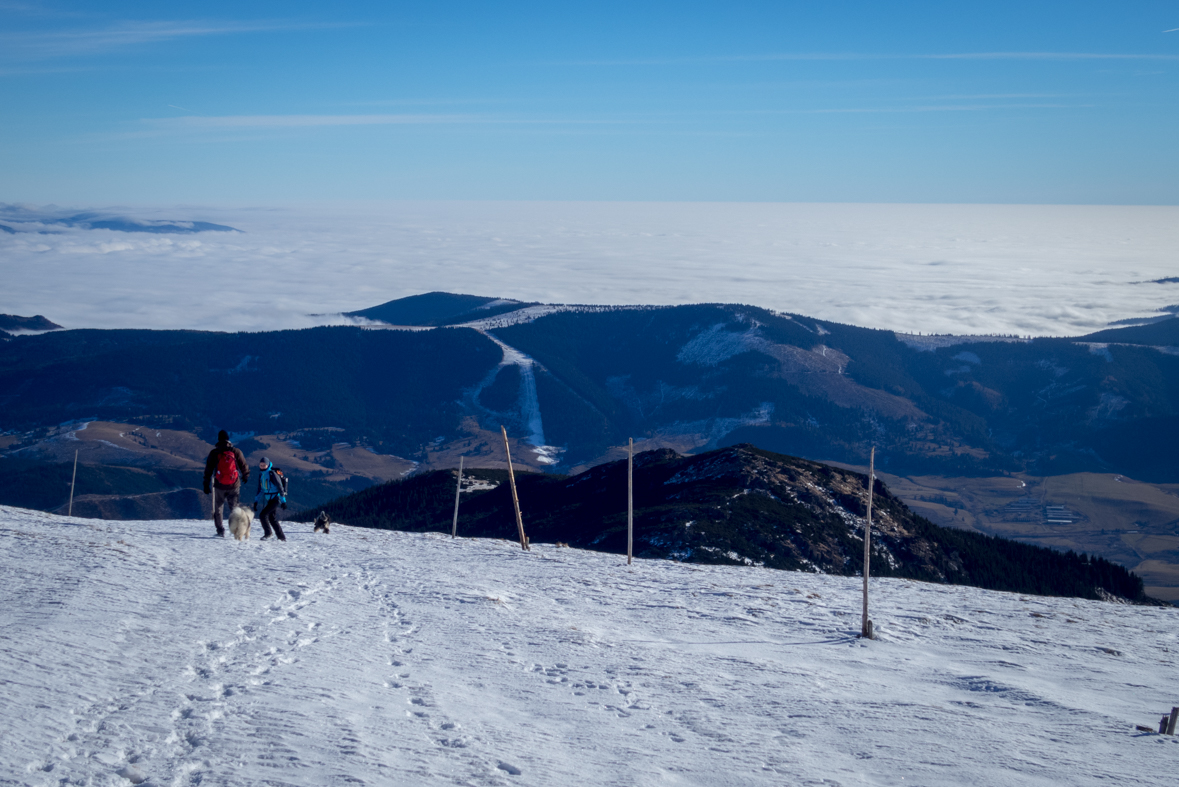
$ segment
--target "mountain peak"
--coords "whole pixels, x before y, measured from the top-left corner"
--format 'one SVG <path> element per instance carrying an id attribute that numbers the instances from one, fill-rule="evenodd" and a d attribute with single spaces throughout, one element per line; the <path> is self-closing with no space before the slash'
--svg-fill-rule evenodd
<path id="1" fill-rule="evenodd" d="M 371 308 L 345 313 L 346 317 L 360 318 L 394 325 L 413 326 L 441 326 L 459 324 L 475 319 L 485 318 L 513 311 L 536 304 L 509 299 L 437 291 L 392 300 Z"/>
<path id="2" fill-rule="evenodd" d="M 7 331 L 23 331 L 38 332 L 60 330 L 64 327 L 57 324 L 40 315 L 29 317 L 7 314 L 0 314 L 0 330 Z"/>

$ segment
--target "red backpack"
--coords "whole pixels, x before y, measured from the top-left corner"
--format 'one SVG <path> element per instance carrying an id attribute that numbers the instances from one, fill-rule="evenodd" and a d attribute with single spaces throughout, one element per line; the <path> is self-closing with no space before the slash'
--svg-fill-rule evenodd
<path id="1" fill-rule="evenodd" d="M 232 448 L 226 448 L 220 455 L 215 473 L 215 478 L 216 482 L 224 486 L 233 486 L 238 482 L 239 476 L 236 459 L 236 455 Z"/>

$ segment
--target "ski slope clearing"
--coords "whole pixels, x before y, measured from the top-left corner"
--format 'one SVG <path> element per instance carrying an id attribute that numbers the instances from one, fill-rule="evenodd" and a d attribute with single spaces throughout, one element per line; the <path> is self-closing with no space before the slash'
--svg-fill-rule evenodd
<path id="1" fill-rule="evenodd" d="M 859 642 L 859 579 L 643 560 L 628 568 L 619 557 L 535 543 L 529 554 L 510 543 L 334 526 L 328 537 L 292 522 L 286 543 L 216 539 L 207 521 L 89 521 L 0 507 L 0 783 L 28 785 L 731 785 L 1158 785 L 1175 772 L 1179 739 L 1135 732 L 1178 702 L 1176 610 L 1025 596 L 896 580 L 874 580 L 874 616 L 881 640 Z"/>

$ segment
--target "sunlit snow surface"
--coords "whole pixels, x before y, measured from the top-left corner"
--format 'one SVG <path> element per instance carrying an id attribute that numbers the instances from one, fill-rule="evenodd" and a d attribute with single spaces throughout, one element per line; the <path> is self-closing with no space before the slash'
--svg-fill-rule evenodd
<path id="1" fill-rule="evenodd" d="M 527 554 L 511 543 L 333 527 L 332 535 L 312 535 L 308 524 L 289 524 L 287 544 L 217 540 L 208 521 L 102 522 L 0 508 L 0 783 L 22 784 L 527 785 L 1158 785 L 1173 777 L 1177 739 L 1134 732 L 1134 723 L 1153 723 L 1178 700 L 1175 610 L 1032 597 L 890 580 L 874 582 L 874 617 L 882 634 L 879 642 L 858 642 L 859 580 L 755 569 L 640 561 L 538 544 Z"/>
<path id="2" fill-rule="evenodd" d="M 119 210 L 142 220 L 206 220 L 244 230 L 169 236 L 47 226 L 56 234 L 0 233 L 0 313 L 43 314 L 68 327 L 254 330 L 301 327 L 340 321 L 310 315 L 361 309 L 407 295 L 443 290 L 550 303 L 617 304 L 747 303 L 847 323 L 907 332 L 1075 335 L 1102 328 L 1114 320 L 1152 316 L 1159 307 L 1179 303 L 1179 284 L 1140 283 L 1176 275 L 1179 240 L 1179 207 L 634 203 L 436 203 L 303 206 L 296 209 L 253 210 L 182 207 Z"/>

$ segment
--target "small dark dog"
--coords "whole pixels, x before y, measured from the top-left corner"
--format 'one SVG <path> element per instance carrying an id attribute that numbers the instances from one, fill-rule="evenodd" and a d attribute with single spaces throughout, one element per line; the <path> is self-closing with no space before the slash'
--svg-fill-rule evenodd
<path id="1" fill-rule="evenodd" d="M 321 511 L 316 518 L 314 525 L 314 533 L 322 532 L 326 534 L 330 533 L 329 525 L 331 524 L 331 519 L 325 512 Z"/>

